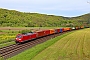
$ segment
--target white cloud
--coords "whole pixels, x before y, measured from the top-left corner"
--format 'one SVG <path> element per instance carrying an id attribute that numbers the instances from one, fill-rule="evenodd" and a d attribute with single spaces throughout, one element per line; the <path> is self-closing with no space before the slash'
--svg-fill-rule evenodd
<path id="1" fill-rule="evenodd" d="M 90 12 L 90 4 L 87 3 L 87 0 L 9 0 L 3 1 L 5 0 L 0 0 L 0 7 L 5 8 L 11 9 L 15 9 L 21 11 L 36 12 L 38 12 L 43 13 L 41 12 L 45 13 L 49 14 L 47 13 L 56 14 L 58 15 L 58 12 L 64 13 L 65 15 L 64 10 L 66 12 L 70 12 L 68 13 L 72 15 L 73 12 L 73 15 L 75 11 L 80 12 L 80 11 L 88 13 L 86 12 Z"/>

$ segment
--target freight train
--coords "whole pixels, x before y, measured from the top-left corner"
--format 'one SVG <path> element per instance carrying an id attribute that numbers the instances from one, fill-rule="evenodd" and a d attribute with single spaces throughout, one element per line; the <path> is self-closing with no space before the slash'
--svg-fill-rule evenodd
<path id="1" fill-rule="evenodd" d="M 79 27 L 75 27 L 69 28 L 71 27 L 67 28 L 60 28 L 54 29 L 42 30 L 34 32 L 27 33 L 23 34 L 18 34 L 15 39 L 15 42 L 18 43 L 23 43 L 23 42 L 32 40 L 45 36 L 54 34 L 61 33 L 73 30 L 83 29 L 85 27 L 81 26 Z"/>

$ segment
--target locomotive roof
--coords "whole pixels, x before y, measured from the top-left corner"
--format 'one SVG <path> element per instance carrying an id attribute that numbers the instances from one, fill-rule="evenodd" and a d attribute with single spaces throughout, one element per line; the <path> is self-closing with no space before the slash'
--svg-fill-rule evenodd
<path id="1" fill-rule="evenodd" d="M 34 32 L 31 32 L 27 33 L 23 33 L 23 35 L 30 35 L 34 34 Z"/>

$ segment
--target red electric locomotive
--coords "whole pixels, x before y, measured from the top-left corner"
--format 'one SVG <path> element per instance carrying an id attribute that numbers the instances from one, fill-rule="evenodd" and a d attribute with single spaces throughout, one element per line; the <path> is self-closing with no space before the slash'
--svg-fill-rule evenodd
<path id="1" fill-rule="evenodd" d="M 24 34 L 18 34 L 16 37 L 16 43 L 21 43 L 25 41 L 34 39 L 38 36 L 37 35 L 36 33 L 28 33 Z"/>

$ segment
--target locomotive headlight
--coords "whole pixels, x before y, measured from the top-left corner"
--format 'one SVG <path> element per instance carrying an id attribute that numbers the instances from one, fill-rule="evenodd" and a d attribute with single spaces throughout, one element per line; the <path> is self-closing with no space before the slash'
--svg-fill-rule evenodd
<path id="1" fill-rule="evenodd" d="M 21 40 L 20 38 L 19 40 Z"/>

